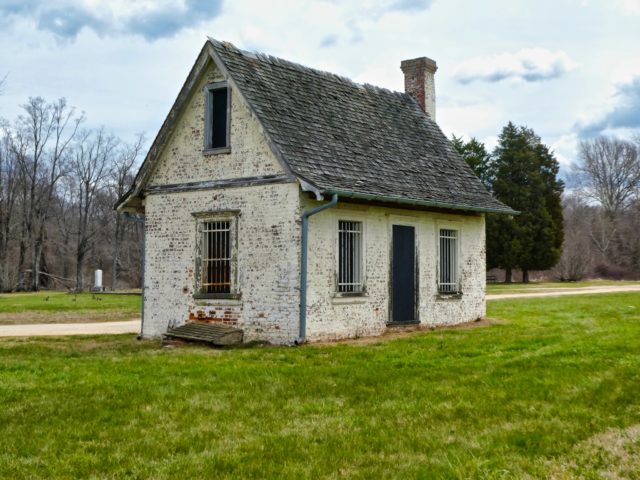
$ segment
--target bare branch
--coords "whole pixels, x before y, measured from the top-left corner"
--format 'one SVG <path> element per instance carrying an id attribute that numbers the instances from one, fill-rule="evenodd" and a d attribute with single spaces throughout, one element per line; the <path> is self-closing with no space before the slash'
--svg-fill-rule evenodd
<path id="1" fill-rule="evenodd" d="M 581 163 L 573 168 L 580 176 L 582 190 L 585 196 L 600 203 L 609 216 L 613 216 L 630 205 L 637 198 L 640 191 L 640 141 L 638 144 L 613 138 L 601 137 L 592 140 L 580 142 L 580 153 Z"/>

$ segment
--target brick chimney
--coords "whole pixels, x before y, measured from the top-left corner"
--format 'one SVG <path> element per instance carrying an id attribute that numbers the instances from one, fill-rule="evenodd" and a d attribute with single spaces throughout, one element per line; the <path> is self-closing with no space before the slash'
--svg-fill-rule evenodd
<path id="1" fill-rule="evenodd" d="M 405 92 L 413 96 L 424 111 L 435 121 L 435 87 L 434 76 L 437 70 L 437 66 L 435 61 L 426 57 L 421 57 L 413 59 L 401 61 L 401 68 L 404 74 Z"/>

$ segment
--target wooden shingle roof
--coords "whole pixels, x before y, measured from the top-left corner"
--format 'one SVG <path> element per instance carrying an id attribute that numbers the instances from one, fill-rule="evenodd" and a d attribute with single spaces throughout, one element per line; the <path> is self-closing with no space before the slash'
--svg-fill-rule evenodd
<path id="1" fill-rule="evenodd" d="M 325 192 L 352 192 L 384 197 L 398 197 L 456 206 L 509 212 L 511 209 L 492 197 L 466 163 L 457 153 L 435 122 L 424 113 L 410 95 L 368 85 L 357 84 L 348 79 L 266 55 L 243 52 L 232 45 L 211 40 L 217 54 L 253 109 L 293 173 Z"/>
<path id="2" fill-rule="evenodd" d="M 291 174 L 318 193 L 327 194 L 337 193 L 342 196 L 472 211 L 514 213 L 512 209 L 492 197 L 432 119 L 424 113 L 410 95 L 369 85 L 361 85 L 343 77 L 313 69 L 267 55 L 245 52 L 228 43 L 210 39 L 202 52 L 209 50 L 214 60 L 233 81 L 262 125 L 276 156 L 284 163 Z M 150 152 L 157 148 L 158 137 Z"/>

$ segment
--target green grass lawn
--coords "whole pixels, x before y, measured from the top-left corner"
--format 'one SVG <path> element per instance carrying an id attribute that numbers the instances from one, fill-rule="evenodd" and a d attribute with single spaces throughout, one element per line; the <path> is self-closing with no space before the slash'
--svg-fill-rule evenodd
<path id="1" fill-rule="evenodd" d="M 131 336 L 119 336 L 0 340 L 0 478 L 524 478 L 599 478 L 607 472 L 638 479 L 640 462 L 640 293 L 490 301 L 488 315 L 502 322 L 484 328 L 439 330 L 372 344 L 343 344 L 289 348 L 264 347 L 221 351 L 201 347 L 165 348 L 152 341 L 138 342 Z"/>
<path id="2" fill-rule="evenodd" d="M 90 293 L 72 294 L 61 292 L 38 292 L 36 293 L 24 293 L 0 294 L 0 324 L 46 323 L 108 321 L 128 320 L 140 316 L 141 302 L 141 296 L 135 295 L 95 294 Z"/>
<path id="3" fill-rule="evenodd" d="M 557 290 L 571 288 L 596 287 L 603 286 L 613 286 L 636 285 L 640 285 L 640 281 L 627 281 L 605 280 L 585 280 L 587 281 L 573 282 L 531 282 L 526 284 L 522 283 L 513 283 L 509 284 L 501 283 L 487 283 L 486 290 L 487 294 L 498 293 L 524 293 L 545 290 Z"/>

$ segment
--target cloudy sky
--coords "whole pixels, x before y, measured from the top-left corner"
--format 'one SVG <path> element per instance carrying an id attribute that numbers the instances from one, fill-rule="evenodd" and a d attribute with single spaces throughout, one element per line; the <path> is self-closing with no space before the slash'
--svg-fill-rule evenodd
<path id="1" fill-rule="evenodd" d="M 0 0 L 0 78 L 7 74 L 0 100 L 0 117 L 14 118 L 28 97 L 39 95 L 51 100 L 61 97 L 87 114 L 88 126 L 104 126 L 127 141 L 140 131 L 153 139 L 208 34 L 247 50 L 264 52 L 349 77 L 357 81 L 402 91 L 403 83 L 400 60 L 426 55 L 436 60 L 437 120 L 445 133 L 476 137 L 493 147 L 500 129 L 509 121 L 531 127 L 554 149 L 563 166 L 575 160 L 577 141 L 603 133 L 626 137 L 640 130 L 640 0 L 465 0 L 297 0 L 263 2 L 253 0 Z"/>

